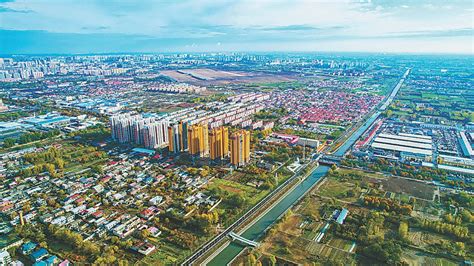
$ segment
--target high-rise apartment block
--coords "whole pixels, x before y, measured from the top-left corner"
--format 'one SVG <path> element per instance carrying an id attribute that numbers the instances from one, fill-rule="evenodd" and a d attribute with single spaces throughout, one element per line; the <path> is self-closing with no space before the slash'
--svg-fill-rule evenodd
<path id="1" fill-rule="evenodd" d="M 213 160 L 218 159 L 222 159 L 227 156 L 228 156 L 229 150 L 229 135 L 228 128 L 226 127 L 220 127 L 216 128 L 213 128 L 209 133 L 209 140 L 210 158 Z"/>
<path id="2" fill-rule="evenodd" d="M 188 150 L 191 155 L 198 155 L 201 157 L 206 157 L 209 153 L 209 135 L 208 128 L 207 124 L 196 124 L 189 127 L 187 136 L 188 142 Z"/>
<path id="3" fill-rule="evenodd" d="M 120 114 L 121 115 L 112 116 L 110 119 L 110 123 L 112 134 L 112 138 L 120 143 L 124 143 L 135 142 L 134 129 L 133 125 L 135 121 L 138 121 L 142 119 L 142 115 Z"/>
<path id="4" fill-rule="evenodd" d="M 169 151 L 173 153 L 188 152 L 193 155 L 204 157 L 210 155 L 211 159 L 222 159 L 229 154 L 229 142 L 228 130 L 223 126 L 230 126 L 244 128 L 262 128 L 263 122 L 254 122 L 251 117 L 264 108 L 263 102 L 269 99 L 269 94 L 253 93 L 246 93 L 230 97 L 224 102 L 213 102 L 194 107 L 191 107 L 149 118 L 145 118 L 140 115 L 123 114 L 115 115 L 110 118 L 113 139 L 121 143 L 132 143 L 142 145 L 148 148 L 169 147 Z"/>
<path id="5" fill-rule="evenodd" d="M 230 140 L 231 164 L 237 167 L 242 166 L 246 164 L 250 161 L 250 132 L 245 130 L 241 130 L 236 132 L 231 135 Z"/>
<path id="6" fill-rule="evenodd" d="M 167 131 L 169 122 L 165 121 L 155 121 L 151 123 L 146 125 L 143 129 L 142 133 L 144 146 L 150 148 L 156 148 L 166 146 L 168 142 L 168 133 Z"/>
<path id="7" fill-rule="evenodd" d="M 143 145 L 148 148 L 156 148 L 164 146 L 168 143 L 168 130 L 167 132 L 168 122 L 164 120 L 158 120 L 155 118 L 144 118 L 140 115 L 120 114 L 110 117 L 110 123 L 112 134 L 112 138 L 120 143 L 133 143 Z"/>
<path id="8" fill-rule="evenodd" d="M 182 143 L 181 138 L 182 134 L 180 134 L 179 125 L 175 124 L 173 125 L 168 126 L 168 147 L 170 152 L 174 153 L 178 153 L 182 151 L 181 144 Z"/>

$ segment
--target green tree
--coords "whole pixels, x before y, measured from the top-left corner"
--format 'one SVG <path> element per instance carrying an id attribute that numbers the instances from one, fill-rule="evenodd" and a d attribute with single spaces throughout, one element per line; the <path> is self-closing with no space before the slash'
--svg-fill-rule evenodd
<path id="1" fill-rule="evenodd" d="M 16 141 L 14 140 L 16 139 L 10 138 L 6 138 L 8 139 L 4 139 L 3 146 L 5 148 L 9 148 L 14 146 Z"/>
<path id="2" fill-rule="evenodd" d="M 271 266 L 275 266 L 277 262 L 276 257 L 273 255 L 269 255 L 268 258 Z"/>
<path id="3" fill-rule="evenodd" d="M 257 259 L 253 253 L 249 253 L 247 257 L 247 261 L 249 265 L 253 266 L 257 264 Z"/>
<path id="4" fill-rule="evenodd" d="M 398 231 L 401 238 L 403 239 L 407 239 L 408 235 L 408 230 L 409 228 L 408 223 L 403 221 L 403 222 L 400 223 Z"/>

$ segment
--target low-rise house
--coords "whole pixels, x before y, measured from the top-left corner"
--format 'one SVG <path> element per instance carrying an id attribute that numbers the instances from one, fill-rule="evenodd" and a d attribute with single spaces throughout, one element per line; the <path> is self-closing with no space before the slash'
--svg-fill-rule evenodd
<path id="1" fill-rule="evenodd" d="M 124 238 L 130 235 L 131 234 L 138 228 L 141 223 L 141 222 L 140 218 L 135 216 L 131 219 L 130 219 L 123 223 L 117 226 L 113 229 L 113 234 L 122 238 Z"/>
<path id="2" fill-rule="evenodd" d="M 141 254 L 146 256 L 148 255 L 156 249 L 156 247 L 150 243 L 142 242 L 139 243 L 131 248 L 133 250 Z"/>
<path id="3" fill-rule="evenodd" d="M 140 212 L 139 216 L 147 220 L 151 219 L 152 218 L 159 213 L 159 209 L 153 206 L 152 206 Z"/>
<path id="4" fill-rule="evenodd" d="M 25 255 L 26 255 L 33 251 L 37 246 L 37 244 L 32 242 L 28 242 L 24 244 L 23 244 L 20 249 L 22 254 Z"/>
<path id="5" fill-rule="evenodd" d="M 163 197 L 161 196 L 156 196 L 152 198 L 149 201 L 150 204 L 153 205 L 157 206 L 163 203 Z"/>
<path id="6" fill-rule="evenodd" d="M 162 234 L 161 230 L 157 229 L 159 228 L 153 227 L 149 227 L 147 230 L 149 231 L 151 236 L 153 237 L 157 237 Z"/>
<path id="7" fill-rule="evenodd" d="M 36 262 L 41 260 L 49 254 L 47 250 L 43 248 L 41 248 L 33 252 L 29 255 L 29 257 L 32 261 Z"/>

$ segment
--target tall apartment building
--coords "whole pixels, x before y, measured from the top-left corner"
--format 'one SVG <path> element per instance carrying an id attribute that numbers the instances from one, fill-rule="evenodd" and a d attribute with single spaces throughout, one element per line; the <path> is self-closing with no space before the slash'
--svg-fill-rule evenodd
<path id="1" fill-rule="evenodd" d="M 144 144 L 143 131 L 146 125 L 148 125 L 154 122 L 156 120 L 153 118 L 144 118 L 137 120 L 133 121 L 132 128 L 133 139 L 132 142 L 138 144 Z"/>
<path id="2" fill-rule="evenodd" d="M 250 132 L 245 130 L 241 130 L 234 133 L 230 138 L 230 142 L 231 164 L 237 167 L 242 166 L 246 164 L 250 161 Z"/>
<path id="3" fill-rule="evenodd" d="M 180 121 L 179 124 L 178 131 L 179 129 L 180 140 L 180 144 L 182 151 L 184 151 L 188 150 L 188 122 L 182 121 Z"/>
<path id="4" fill-rule="evenodd" d="M 209 140 L 210 158 L 213 160 L 218 159 L 222 159 L 227 156 L 228 156 L 229 150 L 229 137 L 228 128 L 226 127 L 220 127 L 216 128 L 213 128 L 209 133 Z"/>
<path id="5" fill-rule="evenodd" d="M 143 127 L 142 133 L 143 143 L 145 147 L 150 148 L 157 148 L 165 146 L 168 144 L 168 127 L 169 123 L 166 121 L 155 121 Z"/>
<path id="6" fill-rule="evenodd" d="M 209 133 L 207 124 L 196 124 L 188 127 L 187 137 L 188 141 L 188 150 L 191 155 L 198 155 L 201 157 L 206 157 L 209 153 Z"/>
<path id="7" fill-rule="evenodd" d="M 112 138 L 120 143 L 133 143 L 143 145 L 148 148 L 155 148 L 163 146 L 168 143 L 168 130 L 167 132 L 168 122 L 164 120 L 156 120 L 156 118 L 144 118 L 140 115 L 122 114 L 121 114 L 110 117 L 110 122 Z"/>
<path id="8" fill-rule="evenodd" d="M 134 122 L 142 119 L 142 115 L 120 114 L 111 117 L 110 122 L 112 137 L 116 142 L 123 143 L 134 142 L 135 138 L 134 131 Z"/>
<path id="9" fill-rule="evenodd" d="M 182 151 L 183 151 L 181 147 L 181 138 L 180 134 L 179 125 L 175 124 L 173 125 L 169 125 L 168 128 L 168 147 L 170 152 L 174 153 L 178 153 Z"/>

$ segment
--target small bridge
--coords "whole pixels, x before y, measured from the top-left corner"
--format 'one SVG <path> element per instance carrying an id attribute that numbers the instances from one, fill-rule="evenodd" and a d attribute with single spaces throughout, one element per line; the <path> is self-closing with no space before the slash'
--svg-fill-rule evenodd
<path id="1" fill-rule="evenodd" d="M 332 166 L 333 165 L 339 165 L 342 159 L 343 158 L 339 156 L 329 155 L 324 155 L 319 161 L 319 163 Z"/>
<path id="2" fill-rule="evenodd" d="M 233 232 L 231 232 L 230 231 L 229 236 L 233 241 L 236 241 L 247 246 L 257 247 L 261 244 L 260 243 L 250 240 L 247 239 Z"/>

